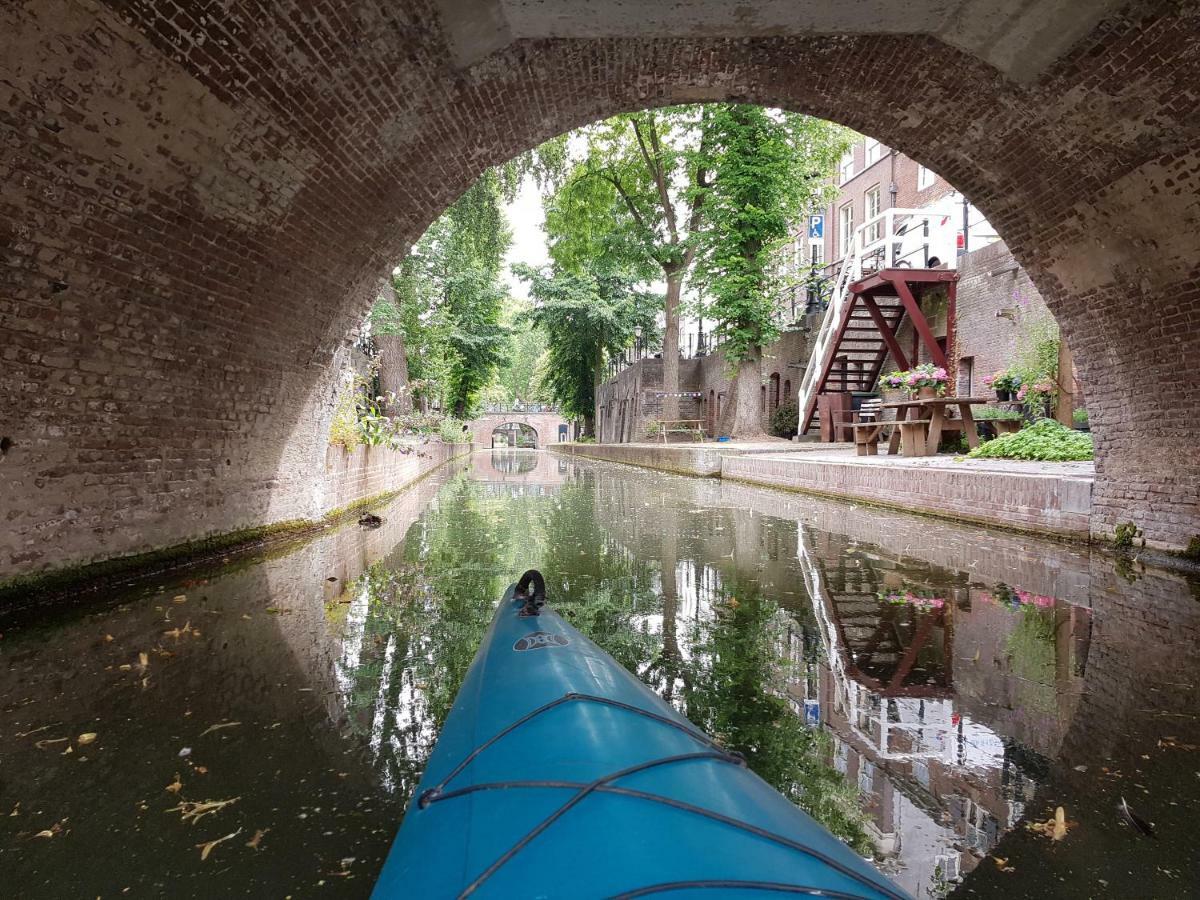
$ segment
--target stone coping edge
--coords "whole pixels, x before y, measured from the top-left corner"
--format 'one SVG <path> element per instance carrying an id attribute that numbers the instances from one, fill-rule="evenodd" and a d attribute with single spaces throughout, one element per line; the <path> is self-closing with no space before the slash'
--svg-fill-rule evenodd
<path id="1" fill-rule="evenodd" d="M 398 487 L 330 510 L 316 519 L 293 519 L 221 533 L 165 547 L 88 563 L 20 575 L 0 581 L 0 616 L 34 604 L 64 599 L 68 594 L 90 593 L 135 583 L 144 579 L 205 564 L 229 555 L 243 556 L 280 544 L 291 543 L 342 524 L 354 514 L 383 505 L 449 463 L 471 453 L 474 444 L 453 445 L 463 448 L 438 464 L 430 467 Z"/>

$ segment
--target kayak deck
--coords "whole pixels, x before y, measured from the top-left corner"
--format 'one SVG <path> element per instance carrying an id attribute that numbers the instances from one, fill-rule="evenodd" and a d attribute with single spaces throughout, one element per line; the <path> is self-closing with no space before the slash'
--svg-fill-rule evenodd
<path id="1" fill-rule="evenodd" d="M 522 617 L 523 604 L 510 587 L 468 673 L 375 888 L 374 897 L 525 897 L 758 896 L 783 892 L 833 897 L 894 898 L 906 896 L 840 842 L 746 767 L 741 757 L 727 752 L 550 609 Z"/>

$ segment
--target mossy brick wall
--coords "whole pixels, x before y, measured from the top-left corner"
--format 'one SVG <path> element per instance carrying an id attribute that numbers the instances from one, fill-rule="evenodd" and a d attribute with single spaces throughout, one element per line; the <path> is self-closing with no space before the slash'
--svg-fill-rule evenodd
<path id="1" fill-rule="evenodd" d="M 252 0 L 229 6 L 196 0 L 18 0 L 0 8 L 0 469 L 0 576 L 109 557 L 310 514 L 322 473 L 334 364 L 385 273 L 436 216 L 484 169 L 556 134 L 615 112 L 684 101 L 736 99 L 784 106 L 843 122 L 930 166 L 964 191 L 1001 233 L 1062 324 L 1087 394 L 1098 451 L 1093 532 L 1133 520 L 1153 543 L 1182 547 L 1200 528 L 1200 467 L 1195 424 L 1179 411 L 1200 407 L 1200 120 L 1196 116 L 1200 58 L 1193 52 L 1200 16 L 1196 3 L 1135 3 L 1103 20 L 1052 64 L 1022 82 L 932 37 L 911 35 L 747 36 L 732 24 L 706 36 L 518 39 L 464 67 L 454 61 L 436 3 L 423 0 Z"/>

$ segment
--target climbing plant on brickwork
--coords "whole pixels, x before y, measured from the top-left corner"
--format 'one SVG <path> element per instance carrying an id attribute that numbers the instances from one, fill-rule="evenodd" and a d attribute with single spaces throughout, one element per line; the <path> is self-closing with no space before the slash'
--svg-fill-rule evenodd
<path id="1" fill-rule="evenodd" d="M 711 299 L 707 314 L 716 319 L 716 329 L 724 355 L 735 372 L 734 402 L 726 405 L 720 430 L 736 437 L 751 437 L 762 433 L 759 393 L 762 347 L 779 336 L 774 319 L 776 296 L 785 286 L 774 262 L 779 247 L 787 240 L 800 215 L 824 202 L 832 186 L 827 176 L 847 146 L 850 132 L 825 121 L 748 105 L 722 104 L 709 107 L 706 137 L 701 153 L 708 158 L 698 164 L 711 174 L 704 204 L 708 225 L 696 234 L 697 278 Z"/>

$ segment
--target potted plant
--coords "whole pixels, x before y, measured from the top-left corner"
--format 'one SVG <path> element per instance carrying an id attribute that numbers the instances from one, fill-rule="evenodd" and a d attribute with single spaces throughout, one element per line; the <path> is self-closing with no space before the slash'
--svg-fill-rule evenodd
<path id="1" fill-rule="evenodd" d="M 983 380 L 984 384 L 996 392 L 998 400 L 1004 402 L 1012 400 L 1014 393 L 1021 387 L 1021 379 L 1016 375 L 1008 371 L 995 372 L 992 376 L 986 376 Z"/>
<path id="2" fill-rule="evenodd" d="M 948 374 L 945 368 L 937 367 L 930 363 L 923 363 L 903 373 L 904 386 L 912 396 L 922 399 L 933 399 L 944 394 L 948 380 Z"/>

